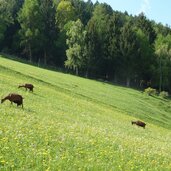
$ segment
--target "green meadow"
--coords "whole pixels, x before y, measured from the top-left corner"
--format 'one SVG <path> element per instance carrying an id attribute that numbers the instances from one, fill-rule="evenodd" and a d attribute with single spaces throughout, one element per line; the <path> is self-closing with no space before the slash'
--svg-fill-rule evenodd
<path id="1" fill-rule="evenodd" d="M 51 71 L 15 61 L 0 56 L 0 97 L 2 98 L 12 92 L 20 94 L 24 97 L 24 108 L 18 107 L 14 103 L 12 106 L 8 100 L 0 105 L 0 170 L 5 171 L 11 171 L 15 170 L 24 171 L 54 171 L 62 170 L 75 171 L 79 170 L 84 171 L 114 171 L 171 171 L 171 100 L 161 98 L 157 96 L 150 96 L 140 91 L 93 80 L 83 78 L 58 72 Z M 34 92 L 29 92 L 22 88 L 18 89 L 18 84 L 31 83 L 35 86 Z M 131 120 L 143 120 L 147 124 L 145 129 L 131 124 Z"/>

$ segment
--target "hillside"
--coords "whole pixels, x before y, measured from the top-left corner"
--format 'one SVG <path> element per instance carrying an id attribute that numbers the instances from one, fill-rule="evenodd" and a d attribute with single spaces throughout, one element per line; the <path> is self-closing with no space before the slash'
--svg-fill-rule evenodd
<path id="1" fill-rule="evenodd" d="M 16 92 L 20 94 L 24 97 L 24 109 L 11 104 L 7 101 L 0 105 L 0 170 L 98 170 L 171 170 L 171 156 L 170 152 L 171 140 L 171 101 L 155 97 L 148 96 L 139 91 L 123 87 L 116 86 L 105 83 L 47 70 L 24 64 L 4 58 L 0 55 L 0 93 L 2 97 L 12 92 Z M 18 85 L 26 82 L 35 84 L 35 88 L 33 93 L 27 92 L 23 88 L 17 89 Z M 147 123 L 146 129 L 141 128 L 131 125 L 131 120 L 140 119 Z"/>

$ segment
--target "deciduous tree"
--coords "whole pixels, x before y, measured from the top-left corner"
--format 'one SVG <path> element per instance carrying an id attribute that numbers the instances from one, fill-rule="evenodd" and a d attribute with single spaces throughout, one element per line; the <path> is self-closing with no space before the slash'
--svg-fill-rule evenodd
<path id="1" fill-rule="evenodd" d="M 68 49 L 66 50 L 67 60 L 65 62 L 65 66 L 74 70 L 75 70 L 77 76 L 80 68 L 81 69 L 85 64 L 85 45 L 84 47 L 85 42 L 86 30 L 85 32 L 84 27 L 81 21 L 81 20 L 78 19 L 76 22 L 74 21 L 71 22 L 70 27 L 67 31 L 66 36 L 67 34 L 67 40 Z"/>

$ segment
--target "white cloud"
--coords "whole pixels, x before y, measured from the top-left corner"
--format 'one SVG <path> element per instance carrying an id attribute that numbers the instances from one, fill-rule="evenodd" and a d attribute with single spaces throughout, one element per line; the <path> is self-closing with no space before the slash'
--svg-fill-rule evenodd
<path id="1" fill-rule="evenodd" d="M 142 12 L 146 14 L 151 8 L 150 4 L 150 0 L 143 0 L 141 4 L 140 11 L 139 9 L 138 14 Z"/>

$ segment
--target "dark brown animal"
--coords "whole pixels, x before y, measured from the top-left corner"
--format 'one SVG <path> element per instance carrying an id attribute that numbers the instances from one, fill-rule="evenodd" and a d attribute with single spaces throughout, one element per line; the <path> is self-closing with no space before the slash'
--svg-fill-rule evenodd
<path id="1" fill-rule="evenodd" d="M 12 103 L 10 104 L 13 104 L 13 102 L 17 104 L 17 106 L 21 105 L 23 109 L 23 97 L 21 95 L 12 93 L 10 94 L 4 98 L 2 100 L 1 98 L 1 103 L 2 103 L 7 100 L 8 100 Z"/>
<path id="2" fill-rule="evenodd" d="M 130 122 L 133 124 L 131 125 L 136 124 L 138 126 L 143 127 L 145 129 L 146 124 L 144 122 L 137 120 L 139 121 L 134 121 Z"/>
<path id="3" fill-rule="evenodd" d="M 23 85 L 19 85 L 18 88 L 22 87 L 26 87 L 25 88 L 27 92 L 27 89 L 30 89 L 28 90 L 33 92 L 33 90 L 34 86 L 31 84 L 25 84 Z"/>

